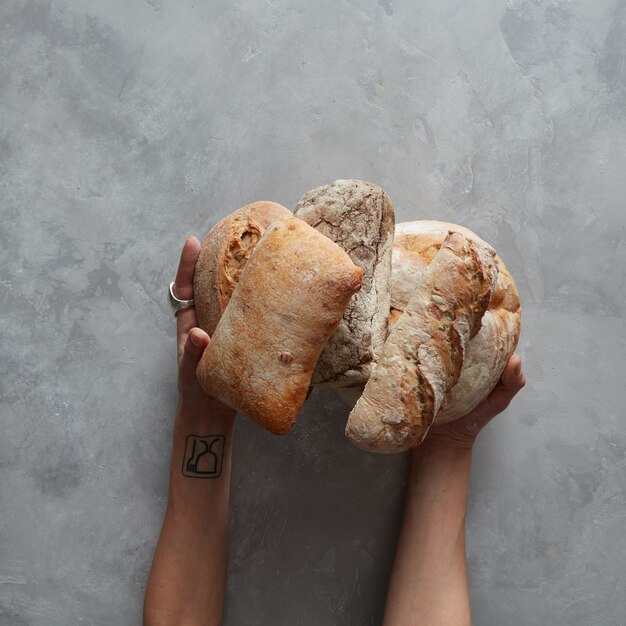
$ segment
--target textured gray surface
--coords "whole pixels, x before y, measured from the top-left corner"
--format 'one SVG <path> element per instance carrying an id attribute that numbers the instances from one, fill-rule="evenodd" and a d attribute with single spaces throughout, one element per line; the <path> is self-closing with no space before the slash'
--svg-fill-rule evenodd
<path id="1" fill-rule="evenodd" d="M 175 400 L 174 326 L 164 299 L 185 235 L 203 235 L 219 217 L 255 199 L 272 199 L 291 207 L 306 190 L 338 178 L 364 178 L 383 186 L 396 205 L 398 219 L 443 219 L 468 225 L 496 247 L 517 279 L 524 305 L 522 352 L 529 383 L 520 398 L 482 434 L 475 452 L 468 520 L 468 554 L 475 625 L 623 625 L 626 613 L 623 583 L 626 566 L 625 294 L 626 3 L 622 1 L 368 0 L 269 0 L 265 2 L 4 0 L 0 4 L 0 381 L 2 438 L 0 444 L 0 625 L 139 624 L 144 586 L 165 503 L 170 429 Z M 341 436 L 348 409 L 329 391 L 315 391 L 292 434 L 280 440 L 241 420 L 237 426 L 234 465 L 232 554 L 226 622 L 230 625 L 379 624 L 401 505 L 406 458 L 371 456 L 351 448 Z"/>

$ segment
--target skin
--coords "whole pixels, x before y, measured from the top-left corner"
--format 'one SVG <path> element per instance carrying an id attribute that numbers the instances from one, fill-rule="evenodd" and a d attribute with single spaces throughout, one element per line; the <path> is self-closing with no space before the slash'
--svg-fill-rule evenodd
<path id="1" fill-rule="evenodd" d="M 383 626 L 465 626 L 471 624 L 465 551 L 465 519 L 472 451 L 477 435 L 491 419 L 506 409 L 513 398 L 525 385 L 525 377 L 522 371 L 520 357 L 514 354 L 508 361 L 500 381 L 485 401 L 465 417 L 442 426 L 431 428 L 424 442 L 413 450 L 406 495 L 404 515 L 388 590 Z"/>
<path id="2" fill-rule="evenodd" d="M 155 552 L 144 599 L 144 626 L 213 626 L 221 624 L 226 582 L 231 458 L 235 411 L 206 394 L 199 385 L 195 373 L 197 365 L 210 340 L 208 335 L 199 328 L 194 307 L 178 312 L 176 316 L 179 375 L 178 380 L 179 398 L 173 429 L 173 443 L 168 502 L 163 524 Z M 191 435 L 220 435 L 225 437 L 220 477 L 200 478 L 182 475 L 187 437 Z M 179 299 L 193 298 L 193 274 L 200 247 L 198 239 L 191 237 L 185 241 L 175 282 L 174 292 Z"/>
<path id="3" fill-rule="evenodd" d="M 231 459 L 235 411 L 205 393 L 196 379 L 196 367 L 211 338 L 199 328 L 194 307 L 176 313 L 179 376 L 178 381 L 179 397 L 173 429 L 173 443 L 168 502 L 147 585 L 144 601 L 144 626 L 214 626 L 222 623 L 227 567 Z M 513 355 L 507 365 L 500 382 L 486 400 L 470 414 L 444 426 L 431 428 L 425 441 L 413 451 L 403 522 L 390 581 L 384 619 L 385 626 L 435 626 L 471 624 L 465 555 L 464 525 L 473 444 L 480 430 L 496 415 L 505 409 L 525 383 L 519 356 Z M 220 475 L 212 478 L 200 478 L 183 474 L 189 451 L 188 436 L 224 436 Z M 189 237 L 184 244 L 173 290 L 179 299 L 193 298 L 193 273 L 201 245 L 196 237 Z"/>

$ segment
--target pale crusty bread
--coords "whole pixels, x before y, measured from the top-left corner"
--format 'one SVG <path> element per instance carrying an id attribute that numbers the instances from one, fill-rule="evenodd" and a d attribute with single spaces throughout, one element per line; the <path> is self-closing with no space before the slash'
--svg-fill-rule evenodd
<path id="1" fill-rule="evenodd" d="M 450 390 L 459 380 L 468 341 L 479 332 L 482 319 L 496 284 L 498 273 L 495 251 L 487 244 L 474 241 L 458 232 L 450 231 L 432 261 L 422 272 L 403 312 L 391 328 L 372 374 L 349 416 L 346 431 L 347 436 L 356 446 L 369 451 L 388 453 L 406 450 L 421 443 Z"/>
<path id="2" fill-rule="evenodd" d="M 459 381 L 448 393 L 443 405 L 434 419 L 436 424 L 444 424 L 466 415 L 488 396 L 499 380 L 509 357 L 513 354 L 519 340 L 521 316 L 520 301 L 514 281 L 502 259 L 496 254 L 499 271 L 497 281 L 487 309 L 481 321 L 481 328 L 477 335 L 471 339 L 467 348 Z M 391 309 L 389 319 L 390 330 L 402 313 L 420 278 L 421 272 L 432 260 L 450 230 L 460 232 L 472 240 L 484 243 L 474 232 L 462 226 L 444 222 L 424 220 L 396 223 L 392 260 Z M 352 408 L 363 392 L 363 386 L 353 388 L 337 389 L 337 394 Z"/>
<path id="3" fill-rule="evenodd" d="M 212 336 L 223 312 L 239 279 L 240 274 L 255 246 L 267 227 L 278 218 L 291 215 L 291 211 L 279 204 L 268 201 L 259 201 L 247 205 L 226 216 L 214 225 L 204 239 L 195 269 L 194 280 L 194 300 L 200 328 Z"/>
<path id="4" fill-rule="evenodd" d="M 497 282 L 486 311 L 481 321 L 481 330 L 470 341 L 466 352 L 460 379 L 449 392 L 442 407 L 435 418 L 435 424 L 444 424 L 466 415 L 486 398 L 498 382 L 509 358 L 514 352 L 519 341 L 521 324 L 521 310 L 519 296 L 514 280 L 502 259 L 496 253 L 496 259 L 499 269 Z M 472 230 L 455 224 L 435 221 L 413 221 L 397 224 L 394 247 L 418 253 L 426 263 L 430 262 L 440 247 L 449 230 L 460 232 L 475 242 L 484 243 Z M 390 315 L 390 325 L 404 309 L 403 300 L 393 299 Z M 411 281 L 410 274 L 400 267 L 395 280 L 407 283 Z"/>
<path id="5" fill-rule="evenodd" d="M 277 219 L 267 228 L 252 251 L 197 369 L 198 380 L 208 394 L 243 413 L 275 434 L 285 434 L 291 429 L 307 393 L 314 366 L 324 346 L 342 318 L 348 301 L 362 285 L 363 272 L 338 245 L 297 217 L 289 216 Z"/>
<path id="6" fill-rule="evenodd" d="M 297 203 L 294 214 L 334 241 L 346 251 L 354 263 L 363 269 L 363 287 L 349 302 L 341 322 L 323 350 L 313 372 L 312 386 L 340 387 L 365 384 L 381 352 L 387 333 L 390 298 L 391 256 L 394 231 L 394 210 L 390 199 L 380 187 L 366 181 L 341 179 L 308 192 Z"/>

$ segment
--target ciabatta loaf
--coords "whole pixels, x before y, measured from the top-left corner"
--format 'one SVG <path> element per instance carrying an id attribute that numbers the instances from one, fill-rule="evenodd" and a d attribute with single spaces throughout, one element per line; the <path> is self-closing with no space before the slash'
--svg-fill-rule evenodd
<path id="1" fill-rule="evenodd" d="M 259 201 L 247 205 L 226 216 L 214 225 L 204 239 L 195 269 L 194 280 L 194 300 L 200 328 L 212 336 L 234 290 L 242 270 L 254 248 L 268 226 L 278 218 L 291 215 L 291 211 L 279 204 L 267 201 Z"/>
<path id="2" fill-rule="evenodd" d="M 341 320 L 349 300 L 362 284 L 363 272 L 338 245 L 297 217 L 289 216 L 277 219 L 267 228 L 252 251 L 197 369 L 198 380 L 208 394 L 243 413 L 275 434 L 285 434 L 291 429 L 307 393 L 314 366 L 324 346 Z"/>
<path id="3" fill-rule="evenodd" d="M 343 248 L 355 264 L 363 269 L 363 287 L 349 302 L 341 322 L 323 350 L 315 367 L 312 379 L 312 386 L 341 387 L 365 384 L 379 355 L 386 337 L 390 302 L 391 254 L 394 230 L 394 210 L 390 199 L 379 186 L 360 180 L 338 180 L 310 191 L 301 198 L 293 213 Z"/>
<path id="4" fill-rule="evenodd" d="M 418 445 L 423 439 L 450 389 L 458 382 L 468 341 L 479 332 L 482 318 L 496 284 L 498 272 L 494 249 L 486 244 L 480 245 L 459 233 L 451 230 L 430 264 L 423 270 L 404 310 L 389 332 L 380 357 L 361 395 L 350 414 L 346 429 L 347 436 L 357 447 L 376 452 L 399 452 Z"/>

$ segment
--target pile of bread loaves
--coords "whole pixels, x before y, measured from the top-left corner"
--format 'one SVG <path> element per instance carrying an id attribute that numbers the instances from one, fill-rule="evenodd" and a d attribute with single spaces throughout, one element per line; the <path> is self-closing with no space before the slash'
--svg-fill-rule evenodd
<path id="1" fill-rule="evenodd" d="M 194 293 L 199 325 L 212 337 L 198 367 L 198 379 L 206 392 L 279 435 L 290 431 L 311 387 L 331 387 L 352 407 L 345 432 L 355 445 L 366 450 L 386 453 L 403 451 L 421 443 L 432 423 L 444 424 L 468 413 L 492 391 L 517 344 L 520 328 L 520 304 L 515 284 L 501 259 L 489 245 L 463 226 L 433 221 L 395 222 L 392 202 L 380 187 L 361 180 L 339 180 L 304 194 L 293 212 L 274 202 L 254 202 L 221 219 L 206 236 L 195 268 Z"/>

